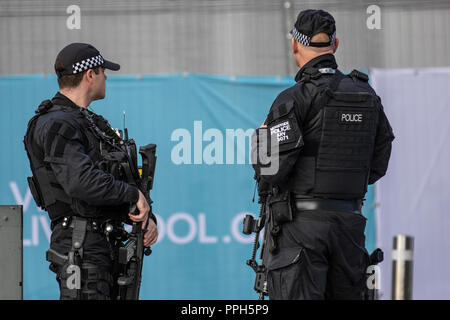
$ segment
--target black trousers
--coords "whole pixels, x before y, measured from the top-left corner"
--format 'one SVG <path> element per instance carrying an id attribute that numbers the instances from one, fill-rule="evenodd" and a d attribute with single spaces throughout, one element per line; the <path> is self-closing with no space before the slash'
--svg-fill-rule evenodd
<path id="1" fill-rule="evenodd" d="M 366 218 L 360 214 L 344 212 L 317 211 L 300 211 L 295 214 L 293 221 L 284 223 L 277 238 L 278 250 L 269 256 L 267 267 L 268 292 L 270 299 L 297 300 L 338 299 L 363 299 L 366 269 L 368 265 L 368 254 L 365 248 L 365 240 L 364 231 L 366 223 Z"/>

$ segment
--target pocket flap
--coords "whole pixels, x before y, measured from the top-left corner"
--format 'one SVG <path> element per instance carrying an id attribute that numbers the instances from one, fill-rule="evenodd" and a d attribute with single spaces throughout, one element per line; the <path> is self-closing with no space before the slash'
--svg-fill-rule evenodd
<path id="1" fill-rule="evenodd" d="M 301 254 L 303 250 L 303 247 L 293 247 L 289 248 L 284 248 L 279 250 L 276 255 L 271 255 L 268 260 L 267 267 L 268 270 L 273 270 L 286 267 L 299 261 Z"/>

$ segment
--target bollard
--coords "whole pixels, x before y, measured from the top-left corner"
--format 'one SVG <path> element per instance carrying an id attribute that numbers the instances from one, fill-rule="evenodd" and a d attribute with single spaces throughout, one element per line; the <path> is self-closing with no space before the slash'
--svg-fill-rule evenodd
<path id="1" fill-rule="evenodd" d="M 392 300 L 412 300 L 413 271 L 413 255 L 414 239 L 412 236 L 404 235 L 396 235 L 393 240 L 392 263 Z"/>

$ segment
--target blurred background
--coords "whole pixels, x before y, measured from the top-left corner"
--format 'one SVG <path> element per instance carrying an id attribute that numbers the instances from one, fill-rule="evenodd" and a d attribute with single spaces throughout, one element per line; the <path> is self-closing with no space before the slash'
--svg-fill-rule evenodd
<path id="1" fill-rule="evenodd" d="M 146 74 L 184 72 L 239 75 L 289 75 L 297 72 L 290 53 L 289 33 L 299 12 L 307 8 L 319 8 L 331 12 L 337 23 L 337 34 L 340 39 L 340 47 L 336 55 L 341 70 L 377 68 L 415 68 L 449 66 L 449 2 L 445 0 L 412 0 L 364 1 L 336 0 L 332 1 L 222 0 L 180 0 L 124 1 L 102 0 L 91 1 L 25 0 L 14 1 L 2 0 L 0 4 L 0 35 L 3 44 L 0 49 L 1 74 L 20 74 L 53 73 L 53 65 L 57 52 L 69 42 L 90 41 L 110 59 L 119 61 L 123 67 L 119 72 L 127 74 Z M 79 29 L 68 29 L 67 22 L 73 27 L 78 27 L 70 18 L 75 11 L 66 12 L 71 5 L 76 5 L 80 10 Z M 373 4 L 379 7 L 380 26 L 376 24 L 373 8 Z"/>
<path id="2" fill-rule="evenodd" d="M 385 252 L 385 260 L 381 265 L 380 299 L 392 299 L 392 243 L 394 235 L 405 234 L 414 237 L 413 299 L 450 299 L 450 282 L 444 272 L 450 268 L 449 209 L 450 205 L 448 172 L 450 135 L 448 121 L 450 114 L 450 5 L 448 0 L 334 1 L 219 0 L 91 1 L 0 0 L 0 138 L 2 149 L 0 156 L 0 205 L 23 205 L 23 299 L 58 299 L 57 284 L 44 259 L 50 233 L 47 215 L 35 206 L 27 188 L 26 177 L 31 174 L 22 141 L 28 121 L 41 101 L 52 97 L 58 90 L 53 65 L 57 53 L 70 42 L 92 43 L 105 58 L 121 65 L 120 72 L 107 72 L 107 98 L 92 104 L 93 109 L 107 118 L 114 127 L 122 128 L 124 111 L 129 134 L 140 144 L 158 143 L 157 175 L 152 196 L 160 222 L 160 239 L 151 255 L 145 262 L 141 298 L 146 299 L 253 299 L 253 273 L 244 263 L 251 256 L 252 238 L 241 234 L 243 214 L 248 213 L 258 216 L 259 207 L 252 201 L 254 185 L 252 169 L 247 156 L 249 151 L 248 130 L 256 128 L 264 119 L 277 93 L 294 84 L 293 77 L 298 70 L 292 58 L 289 33 L 300 11 L 306 9 L 324 9 L 335 17 L 339 46 L 336 57 L 340 69 L 345 72 L 357 69 L 369 74 L 370 80 L 381 99 L 396 136 L 388 174 L 368 191 L 364 212 L 367 218 L 366 245 L 369 251 L 380 246 Z M 185 147 L 182 156 L 175 151 Z"/>

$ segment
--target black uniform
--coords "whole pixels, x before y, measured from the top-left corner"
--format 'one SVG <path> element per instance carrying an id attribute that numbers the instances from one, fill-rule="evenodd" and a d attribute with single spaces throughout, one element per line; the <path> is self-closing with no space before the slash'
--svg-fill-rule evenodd
<path id="1" fill-rule="evenodd" d="M 302 67 L 296 76 L 296 84 L 279 94 L 275 100 L 266 119 L 268 140 L 275 138 L 278 143 L 279 170 L 273 175 L 261 175 L 262 164 L 257 163 L 254 167 L 261 184 L 267 185 L 270 195 L 268 199 L 272 221 L 275 226 L 271 231 L 274 241 L 267 263 L 267 283 L 269 298 L 274 299 L 363 299 L 366 269 L 369 261 L 365 245 L 364 231 L 366 220 L 361 213 L 362 200 L 367 190 L 367 184 L 372 184 L 386 173 L 391 151 L 391 143 L 394 137 L 379 98 L 369 84 L 367 75 L 355 70 L 347 76 L 340 73 L 333 54 L 326 54 L 314 58 Z M 301 42 L 303 38 L 298 29 L 293 33 Z M 318 12 L 303 12 L 303 19 Z M 335 29 L 329 32 L 331 40 L 335 37 Z M 317 26 L 315 33 L 327 30 Z M 280 205 L 285 200 L 286 206 Z M 322 14 L 328 19 L 328 14 Z"/>
<path id="2" fill-rule="evenodd" d="M 28 178 L 29 187 L 37 205 L 47 211 L 51 220 L 52 233 L 50 247 L 46 254 L 47 260 L 51 262 L 50 269 L 56 273 L 60 288 L 60 299 L 106 299 L 115 298 L 118 294 L 118 282 L 116 278 L 126 271 L 123 265 L 118 264 L 118 249 L 128 237 L 123 226 L 123 222 L 131 224 L 128 214 L 139 199 L 139 191 L 135 186 L 138 178 L 137 157 L 134 142 L 123 140 L 104 118 L 84 108 L 78 106 L 59 91 L 52 100 L 44 100 L 36 110 L 36 114 L 29 122 L 24 142 L 33 176 Z M 71 43 L 62 49 L 57 56 L 55 63 L 55 69 L 60 86 L 72 86 L 83 77 L 82 73 L 90 69 L 103 68 L 116 71 L 120 69 L 120 65 L 104 59 L 100 52 L 90 44 L 80 43 Z M 149 216 L 156 222 L 155 216 L 150 212 Z"/>
<path id="3" fill-rule="evenodd" d="M 53 99 L 44 101 L 37 110 L 37 116 L 33 117 L 29 124 L 25 142 L 35 181 L 31 188 L 38 189 L 41 204 L 48 212 L 50 218 L 52 231 L 50 247 L 54 255 L 67 256 L 72 248 L 72 236 L 76 220 L 80 218 L 87 222 L 83 247 L 83 264 L 88 268 L 99 268 L 100 281 L 94 281 L 100 294 L 93 298 L 109 297 L 112 284 L 112 259 L 114 255 L 113 240 L 106 237 L 104 228 L 107 221 L 116 228 L 125 219 L 131 204 L 137 203 L 139 196 L 137 188 L 117 179 L 111 174 L 99 169 L 99 165 L 105 160 L 101 152 L 101 140 L 94 132 L 94 126 L 108 136 L 114 138 L 115 134 L 103 118 L 76 105 L 66 97 L 58 92 Z M 57 273 L 57 278 L 61 285 L 61 266 L 52 260 L 51 269 Z M 71 292 L 66 297 L 63 289 L 60 298 L 71 298 Z M 93 120 L 91 124 L 89 117 Z M 117 134 L 115 138 L 119 141 Z"/>

